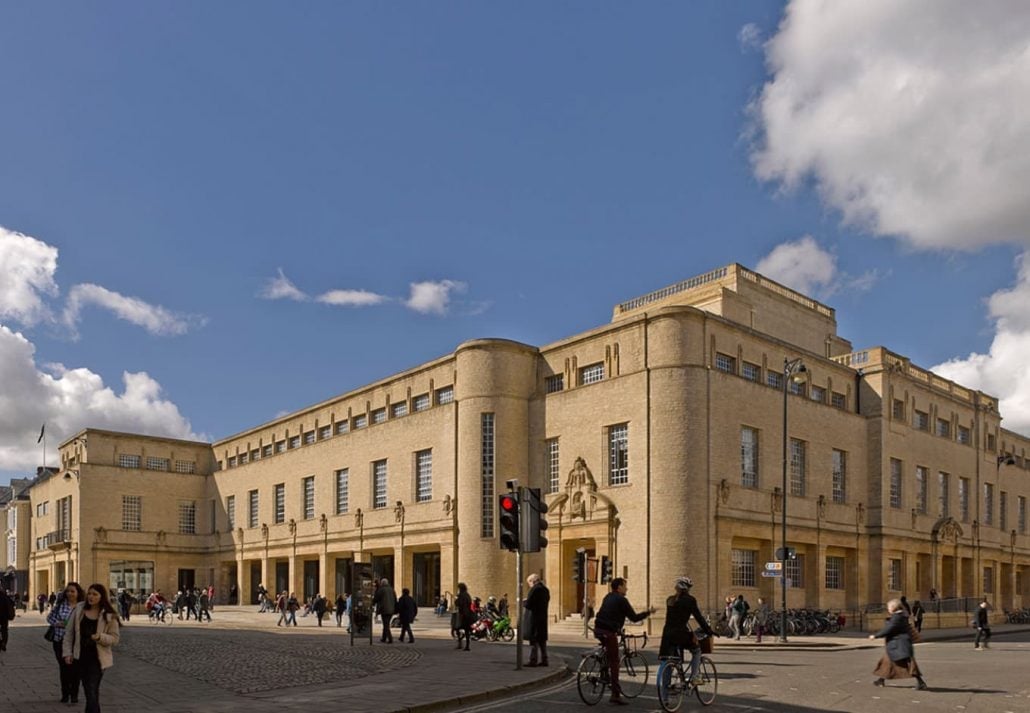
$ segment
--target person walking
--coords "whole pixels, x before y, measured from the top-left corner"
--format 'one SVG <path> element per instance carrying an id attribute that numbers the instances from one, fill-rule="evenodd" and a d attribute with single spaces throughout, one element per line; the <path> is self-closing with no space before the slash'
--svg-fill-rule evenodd
<path id="1" fill-rule="evenodd" d="M 641 612 L 635 612 L 626 597 L 627 587 L 625 578 L 617 577 L 610 582 L 611 591 L 606 595 L 595 617 L 595 636 L 605 648 L 610 669 L 611 704 L 624 705 L 628 702 L 623 698 L 619 680 L 620 657 L 619 644 L 619 634 L 622 630 L 627 619 L 633 622 L 639 622 L 655 612 L 655 608 L 651 607 Z"/>
<path id="2" fill-rule="evenodd" d="M 870 635 L 868 639 L 885 638 L 885 652 L 874 671 L 876 677 L 873 685 L 883 687 L 886 679 L 895 679 L 913 677 L 917 680 L 916 690 L 926 690 L 927 686 L 915 659 L 911 625 L 899 598 L 888 601 L 887 607 L 890 617 L 883 628 L 874 634 Z"/>
<path id="3" fill-rule="evenodd" d="M 66 635 L 71 616 L 77 605 L 85 601 L 85 593 L 77 582 L 69 582 L 55 604 L 47 618 L 47 623 L 54 627 L 52 645 L 59 668 L 59 678 L 61 689 L 61 703 L 77 704 L 80 684 L 79 669 L 77 664 L 66 662 L 63 650 L 63 641 Z"/>
<path id="4" fill-rule="evenodd" d="M 976 638 L 974 644 L 974 650 L 978 650 L 982 651 L 987 649 L 989 640 L 991 636 L 991 631 L 989 619 L 988 602 L 984 598 L 979 605 L 974 619 L 977 631 Z"/>
<path id="5" fill-rule="evenodd" d="M 472 609 L 472 599 L 468 592 L 467 585 L 463 582 L 458 583 L 458 593 L 455 599 L 456 615 L 457 649 L 462 649 L 462 636 L 465 640 L 465 651 L 470 651 L 471 628 L 475 621 L 475 614 Z"/>
<path id="6" fill-rule="evenodd" d="M 912 614 L 911 606 L 909 604 L 905 595 L 900 596 L 900 603 L 906 614 L 908 616 L 911 618 Z"/>
<path id="7" fill-rule="evenodd" d="M 257 590 L 258 597 L 260 606 L 259 607 L 258 613 L 263 613 L 272 610 L 272 605 L 273 603 L 268 595 L 268 592 L 263 583 L 259 583 Z"/>
<path id="8" fill-rule="evenodd" d="M 316 593 L 312 607 L 317 619 L 317 626 L 321 628 L 323 618 L 326 612 L 327 605 L 327 601 L 320 593 Z"/>
<path id="9" fill-rule="evenodd" d="M 198 622 L 203 622 L 206 615 L 208 623 L 211 621 L 210 606 L 210 598 L 209 589 L 202 589 L 198 598 L 198 611 L 197 616 Z"/>
<path id="10" fill-rule="evenodd" d="M 342 627 L 342 623 L 343 617 L 346 611 L 346 599 L 343 594 L 338 594 L 338 595 L 335 601 L 335 616 L 338 628 Z"/>
<path id="11" fill-rule="evenodd" d="M 730 606 L 729 628 L 734 639 L 741 640 L 741 631 L 744 618 L 750 608 L 749 604 L 745 600 L 743 594 L 739 594 Z"/>
<path id="12" fill-rule="evenodd" d="M 6 651 L 9 638 L 9 622 L 15 618 L 17 605 L 12 596 L 8 594 L 6 590 L 0 587 L 0 652 Z"/>
<path id="13" fill-rule="evenodd" d="M 299 602 L 294 593 L 291 592 L 285 600 L 285 604 L 286 618 L 285 625 L 289 626 L 291 622 L 295 627 L 298 626 L 296 612 L 299 610 L 300 606 Z"/>
<path id="14" fill-rule="evenodd" d="M 399 638 L 403 643 L 405 634 L 407 632 L 409 644 L 414 642 L 411 626 L 417 615 L 418 609 L 417 604 L 411 595 L 409 588 L 402 588 L 402 595 L 397 601 L 396 608 L 401 628 Z"/>
<path id="15" fill-rule="evenodd" d="M 86 703 L 85 713 L 100 713 L 100 685 L 104 671 L 113 665 L 112 649 L 120 640 L 120 622 L 116 611 L 110 602 L 107 589 L 101 584 L 95 583 L 87 588 L 85 601 L 76 605 L 70 616 L 63 642 L 64 661 L 69 665 L 78 664 Z"/>
<path id="16" fill-rule="evenodd" d="M 756 635 L 756 643 L 761 643 L 762 639 L 767 627 L 770 614 L 770 609 L 764 598 L 759 597 L 757 601 L 757 606 L 754 617 L 754 627 Z"/>
<path id="17" fill-rule="evenodd" d="M 393 638 L 390 626 L 391 619 L 396 612 L 397 599 L 394 591 L 390 584 L 388 579 L 383 578 L 373 597 L 373 604 L 382 621 L 383 628 L 381 638 L 381 642 L 386 643 L 393 643 Z"/>
<path id="18" fill-rule="evenodd" d="M 582 613 L 583 625 L 583 637 L 588 639 L 590 636 L 590 625 L 594 615 L 594 600 L 589 596 L 585 599 Z"/>
<path id="19" fill-rule="evenodd" d="M 533 573 L 527 577 L 527 583 L 530 588 L 524 604 L 523 616 L 524 622 L 520 622 L 523 638 L 530 643 L 530 654 L 527 666 L 532 667 L 540 666 L 545 667 L 549 666 L 546 643 L 548 639 L 548 611 L 550 596 L 549 590 L 543 582 L 539 574 Z"/>
<path id="20" fill-rule="evenodd" d="M 922 605 L 920 600 L 916 600 L 912 606 L 912 617 L 916 631 L 921 632 L 925 611 L 924 607 Z"/>

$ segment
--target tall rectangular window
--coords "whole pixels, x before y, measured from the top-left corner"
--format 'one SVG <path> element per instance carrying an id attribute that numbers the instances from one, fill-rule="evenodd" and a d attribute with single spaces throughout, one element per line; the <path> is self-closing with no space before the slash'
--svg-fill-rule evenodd
<path id="1" fill-rule="evenodd" d="M 999 520 L 999 528 L 1003 531 L 1007 530 L 1007 491 L 1000 491 L 999 496 L 999 510 L 998 514 Z"/>
<path id="2" fill-rule="evenodd" d="M 983 590 L 984 594 L 992 594 L 994 591 L 994 568 L 991 566 L 985 566 L 983 569 Z"/>
<path id="3" fill-rule="evenodd" d="M 994 485 L 990 483 L 985 483 L 983 491 L 984 503 L 984 509 L 983 518 L 985 526 L 992 526 L 994 523 Z"/>
<path id="4" fill-rule="evenodd" d="M 902 471 L 903 465 L 900 460 L 891 458 L 890 463 L 889 506 L 897 509 L 902 507 Z"/>
<path id="5" fill-rule="evenodd" d="M 804 496 L 806 489 L 806 442 L 801 440 L 792 438 L 790 441 L 790 494 L 797 496 Z"/>
<path id="6" fill-rule="evenodd" d="M 302 479 L 303 509 L 303 515 L 304 519 L 313 519 L 315 515 L 315 480 L 314 476 L 309 476 Z"/>
<path id="7" fill-rule="evenodd" d="M 387 507 L 387 460 L 379 460 L 372 463 L 373 479 L 373 509 L 381 509 Z"/>
<path id="8" fill-rule="evenodd" d="M 913 427 L 918 430 L 924 431 L 928 431 L 929 417 L 928 413 L 918 410 L 914 410 L 913 415 Z"/>
<path id="9" fill-rule="evenodd" d="M 349 509 L 349 470 L 345 468 L 336 471 L 336 514 L 346 514 Z"/>
<path id="10" fill-rule="evenodd" d="M 916 466 L 915 472 L 916 488 L 916 508 L 919 513 L 926 514 L 928 509 L 928 473 L 926 468 L 922 466 Z"/>
<path id="11" fill-rule="evenodd" d="M 892 416 L 894 420 L 905 420 L 905 400 L 894 399 L 892 405 Z"/>
<path id="12" fill-rule="evenodd" d="M 846 452 L 840 450 L 834 449 L 832 453 L 832 499 L 834 503 L 842 504 L 846 502 L 847 482 L 847 456 Z"/>
<path id="13" fill-rule="evenodd" d="M 827 556 L 825 567 L 825 589 L 840 590 L 845 589 L 845 561 L 844 557 L 834 556 Z"/>
<path id="14" fill-rule="evenodd" d="M 609 484 L 614 486 L 629 483 L 628 459 L 628 423 L 612 425 L 608 427 L 608 444 Z"/>
<path id="15" fill-rule="evenodd" d="M 250 490 L 248 496 L 249 501 L 248 514 L 248 526 L 251 528 L 257 528 L 259 521 L 259 490 Z"/>
<path id="16" fill-rule="evenodd" d="M 757 551 L 753 550 L 732 549 L 732 586 L 737 587 L 756 587 L 756 571 Z"/>
<path id="17" fill-rule="evenodd" d="M 1026 534 L 1027 530 L 1026 496 L 1017 496 L 1017 520 L 1018 532 L 1021 534 Z"/>
<path id="18" fill-rule="evenodd" d="M 481 537 L 494 537 L 494 489 L 495 467 L 495 421 L 493 413 L 481 413 Z"/>
<path id="19" fill-rule="evenodd" d="M 741 426 L 741 483 L 742 487 L 758 488 L 759 448 L 759 435 L 758 430 L 747 426 Z"/>
<path id="20" fill-rule="evenodd" d="M 431 449 L 428 449 L 415 452 L 416 482 L 416 502 L 426 502 L 432 500 L 433 491 L 432 474 L 432 453 Z"/>
<path id="21" fill-rule="evenodd" d="M 196 505 L 195 501 L 179 501 L 179 534 L 196 534 Z"/>
<path id="22" fill-rule="evenodd" d="M 969 504 L 969 479 L 960 477 L 959 480 L 959 493 L 958 491 L 960 515 L 962 522 L 968 522 L 970 513 Z"/>
<path id="23" fill-rule="evenodd" d="M 787 559 L 785 563 L 785 575 L 788 580 L 787 587 L 794 589 L 805 589 L 804 565 L 805 556 L 799 554 L 793 559 Z"/>
<path id="24" fill-rule="evenodd" d="M 122 495 L 122 529 L 128 531 L 141 531 L 141 496 L 131 495 Z"/>
<path id="25" fill-rule="evenodd" d="M 951 423 L 947 420 L 938 418 L 936 421 L 936 435 L 940 437 L 947 438 L 951 438 Z"/>
<path id="26" fill-rule="evenodd" d="M 891 591 L 902 591 L 902 559 L 888 559 L 888 578 L 887 589 Z"/>
<path id="27" fill-rule="evenodd" d="M 957 431 L 958 438 L 958 442 L 967 446 L 970 442 L 970 428 L 963 426 L 958 426 Z"/>
<path id="28" fill-rule="evenodd" d="M 226 497 L 226 503 L 227 525 L 229 530 L 234 530 L 236 522 L 235 513 L 235 495 L 230 495 Z"/>
<path id="29" fill-rule="evenodd" d="M 285 522 L 285 484 L 276 484 L 274 487 L 274 497 L 273 501 L 274 507 L 274 523 L 281 523 Z"/>
<path id="30" fill-rule="evenodd" d="M 545 453 L 548 472 L 548 492 L 553 493 L 557 493 L 560 487 L 560 478 L 559 461 L 560 451 L 558 438 L 553 438 L 545 440 Z"/>
<path id="31" fill-rule="evenodd" d="M 588 365 L 579 369 L 579 385 L 586 385 L 601 382 L 604 378 L 604 365 L 601 361 L 597 363 Z"/>
<path id="32" fill-rule="evenodd" d="M 715 366 L 717 370 L 730 374 L 736 374 L 736 359 L 729 355 L 721 353 L 717 353 L 715 357 Z"/>
<path id="33" fill-rule="evenodd" d="M 943 517 L 949 515 L 949 503 L 950 477 L 948 473 L 944 472 L 938 472 L 938 514 Z"/>

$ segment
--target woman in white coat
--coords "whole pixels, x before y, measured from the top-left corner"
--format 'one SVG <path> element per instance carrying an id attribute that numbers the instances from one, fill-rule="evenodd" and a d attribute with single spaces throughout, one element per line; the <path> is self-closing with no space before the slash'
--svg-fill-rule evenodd
<path id="1" fill-rule="evenodd" d="M 63 653 L 67 664 L 78 663 L 86 704 L 85 713 L 100 713 L 99 689 L 104 670 L 113 666 L 112 647 L 118 643 L 120 636 L 120 620 L 110 601 L 106 587 L 100 583 L 88 586 L 85 602 L 78 604 L 71 614 L 63 642 Z"/>

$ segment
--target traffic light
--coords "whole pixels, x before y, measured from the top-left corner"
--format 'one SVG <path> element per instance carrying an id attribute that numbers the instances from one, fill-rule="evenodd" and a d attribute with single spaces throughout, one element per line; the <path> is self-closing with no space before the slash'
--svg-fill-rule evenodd
<path id="1" fill-rule="evenodd" d="M 520 539 L 519 499 L 517 492 L 510 492 L 499 495 L 500 548 L 515 552 L 519 551 Z"/>
<path id="2" fill-rule="evenodd" d="M 523 497 L 522 512 L 523 521 L 521 529 L 522 537 L 522 551 L 528 553 L 538 552 L 547 546 L 548 542 L 542 531 L 547 530 L 548 524 L 544 516 L 547 512 L 548 507 L 541 497 L 541 491 L 537 488 L 522 488 Z"/>
<path id="3" fill-rule="evenodd" d="M 602 556 L 601 560 L 600 583 L 602 584 L 606 584 L 611 582 L 613 578 L 613 563 L 612 559 L 606 556 Z"/>
<path id="4" fill-rule="evenodd" d="M 586 582 L 587 573 L 586 568 L 586 548 L 578 548 L 574 556 L 573 565 L 573 576 L 572 578 L 574 582 Z"/>

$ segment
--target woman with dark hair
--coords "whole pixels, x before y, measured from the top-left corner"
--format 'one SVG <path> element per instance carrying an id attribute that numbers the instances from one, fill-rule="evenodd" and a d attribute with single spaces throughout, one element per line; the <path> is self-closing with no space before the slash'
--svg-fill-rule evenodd
<path id="1" fill-rule="evenodd" d="M 455 601 L 455 605 L 457 609 L 457 619 L 456 623 L 457 637 L 457 649 L 462 649 L 462 638 L 464 635 L 465 643 L 464 651 L 469 651 L 469 645 L 471 638 L 471 627 L 475 622 L 476 616 L 472 608 L 472 600 L 468 592 L 466 583 L 458 583 L 458 594 Z"/>
<path id="2" fill-rule="evenodd" d="M 70 618 L 77 605 L 85 600 L 85 594 L 78 582 L 69 582 L 51 610 L 47 618 L 47 623 L 54 627 L 53 648 L 59 667 L 59 677 L 62 696 L 60 702 L 65 703 L 78 703 L 78 694 L 80 682 L 79 670 L 77 664 L 65 662 L 63 651 L 63 644 Z"/>
<path id="3" fill-rule="evenodd" d="M 89 585 L 84 602 L 78 604 L 72 612 L 63 642 L 63 653 L 67 664 L 77 663 L 86 700 L 85 713 L 100 713 L 99 689 L 104 670 L 113 665 L 112 647 L 118 643 L 120 636 L 120 620 L 110 601 L 107 589 L 101 583 Z"/>

